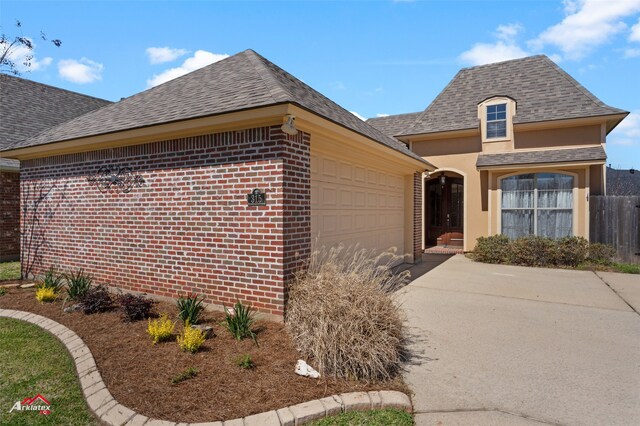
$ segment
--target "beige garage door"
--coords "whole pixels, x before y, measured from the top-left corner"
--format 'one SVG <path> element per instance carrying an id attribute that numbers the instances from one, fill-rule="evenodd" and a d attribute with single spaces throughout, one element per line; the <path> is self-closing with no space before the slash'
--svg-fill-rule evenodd
<path id="1" fill-rule="evenodd" d="M 330 246 L 342 243 L 346 245 L 360 244 L 364 248 L 384 250 L 396 246 L 399 255 L 403 253 L 404 245 L 404 181 L 403 176 L 367 165 L 367 163 L 311 151 L 311 191 L 312 239 L 314 246 Z"/>

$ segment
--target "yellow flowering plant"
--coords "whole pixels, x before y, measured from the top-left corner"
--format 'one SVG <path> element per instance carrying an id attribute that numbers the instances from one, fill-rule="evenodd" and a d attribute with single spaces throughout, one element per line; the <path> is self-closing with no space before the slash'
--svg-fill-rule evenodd
<path id="1" fill-rule="evenodd" d="M 193 353 L 197 352 L 200 347 L 204 342 L 206 338 L 206 335 L 204 331 L 191 327 L 188 321 L 185 322 L 183 331 L 177 338 L 178 343 L 180 347 L 183 351 L 187 351 Z"/>
<path id="2" fill-rule="evenodd" d="M 169 319 L 167 314 L 163 312 L 158 319 L 153 319 L 153 320 L 149 318 L 148 322 L 147 333 L 151 336 L 153 340 L 153 344 L 156 344 L 162 341 L 168 340 L 171 336 L 173 332 L 175 327 L 175 323 Z"/>

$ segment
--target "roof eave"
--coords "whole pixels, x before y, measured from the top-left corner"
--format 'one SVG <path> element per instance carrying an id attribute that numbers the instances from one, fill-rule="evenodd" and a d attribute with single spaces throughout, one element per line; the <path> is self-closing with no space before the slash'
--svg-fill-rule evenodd
<path id="1" fill-rule="evenodd" d="M 560 166 L 564 167 L 594 165 L 602 165 L 606 163 L 606 159 L 595 159 L 591 160 L 571 161 L 547 162 L 520 163 L 493 165 L 476 165 L 476 170 L 506 170 L 526 168 L 555 168 Z"/>

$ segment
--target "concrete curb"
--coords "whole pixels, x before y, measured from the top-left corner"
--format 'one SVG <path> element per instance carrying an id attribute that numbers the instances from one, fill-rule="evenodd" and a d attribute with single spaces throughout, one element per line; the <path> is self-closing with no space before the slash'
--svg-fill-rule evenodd
<path id="1" fill-rule="evenodd" d="M 6 309 L 0 309 L 0 318 L 13 318 L 37 325 L 53 334 L 64 344 L 74 361 L 82 390 L 90 410 L 105 424 L 112 426 L 256 426 L 298 426 L 328 416 L 350 411 L 391 408 L 412 412 L 411 400 L 405 393 L 395 391 L 352 392 L 336 395 L 254 415 L 232 420 L 198 423 L 180 423 L 148 418 L 124 406 L 114 399 L 102 379 L 90 350 L 78 335 L 68 328 L 48 318 L 28 312 Z"/>

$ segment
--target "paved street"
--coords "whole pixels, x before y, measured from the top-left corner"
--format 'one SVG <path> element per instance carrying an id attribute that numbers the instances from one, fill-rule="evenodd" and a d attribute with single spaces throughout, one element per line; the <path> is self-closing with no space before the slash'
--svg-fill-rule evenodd
<path id="1" fill-rule="evenodd" d="M 414 336 L 413 348 L 416 355 L 405 376 L 415 393 L 413 399 L 417 425 L 520 425 L 543 424 L 580 425 L 623 425 L 640 424 L 640 316 L 636 311 L 640 306 L 640 276 L 619 274 L 495 265 L 475 263 L 461 255 L 457 255 L 427 272 L 415 270 L 414 281 L 403 290 L 400 296 Z"/>

